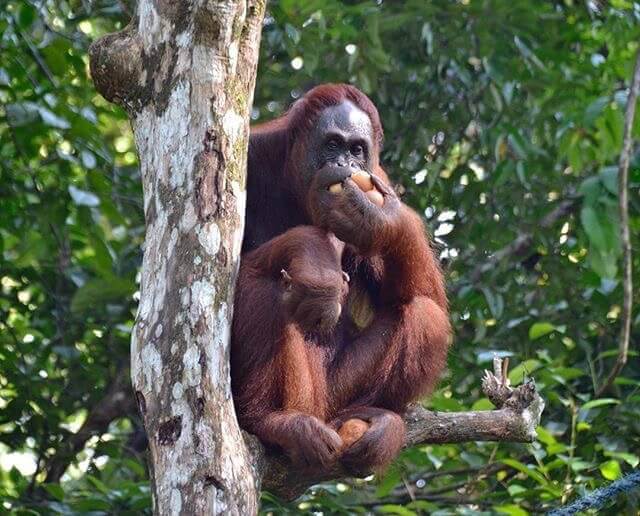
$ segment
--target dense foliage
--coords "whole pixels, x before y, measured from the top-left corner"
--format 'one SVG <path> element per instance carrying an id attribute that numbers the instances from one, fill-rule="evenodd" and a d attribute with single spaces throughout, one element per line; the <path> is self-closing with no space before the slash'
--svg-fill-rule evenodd
<path id="1" fill-rule="evenodd" d="M 384 477 L 319 485 L 292 505 L 263 494 L 264 511 L 476 514 L 485 511 L 521 516 L 561 505 L 636 468 L 640 461 L 640 368 L 636 351 L 606 397 L 594 396 L 616 358 L 622 300 L 616 181 L 628 87 L 640 38 L 640 2 L 621 0 L 579 2 L 514 0 L 404 1 L 273 0 L 265 23 L 253 118 L 271 119 L 314 83 L 351 81 L 370 95 L 379 108 L 386 132 L 384 163 L 412 206 L 423 213 L 436 239 L 447 271 L 456 338 L 447 375 L 427 406 L 440 410 L 489 409 L 478 383 L 494 352 L 511 357 L 513 383 L 532 373 L 547 404 L 537 443 L 531 445 L 486 443 L 418 447 L 405 452 Z M 135 514 L 150 510 L 143 439 L 127 386 L 129 339 L 135 313 L 137 278 L 144 232 L 139 174 L 127 117 L 95 93 L 88 75 L 87 46 L 97 36 L 122 27 L 129 16 L 127 3 L 108 0 L 9 0 L 0 16 L 0 501 L 14 514 L 81 512 Z M 640 250 L 640 158 L 632 159 L 630 197 L 633 246 Z M 640 494 L 635 491 L 610 502 L 608 511 L 634 513 Z M 640 317 L 635 309 L 631 340 L 640 338 Z M 640 273 L 640 258 L 635 257 L 634 270 Z"/>

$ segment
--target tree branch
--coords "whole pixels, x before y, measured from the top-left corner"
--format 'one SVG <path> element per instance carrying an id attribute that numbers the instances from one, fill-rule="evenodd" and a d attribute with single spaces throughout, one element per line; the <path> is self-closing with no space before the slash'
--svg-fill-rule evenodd
<path id="1" fill-rule="evenodd" d="M 518 442 L 532 442 L 536 436 L 536 428 L 539 423 L 544 406 L 544 402 L 537 392 L 532 379 L 515 388 L 510 387 L 506 369 L 509 359 L 494 358 L 494 373 L 486 371 L 482 382 L 485 395 L 495 404 L 498 410 L 488 411 L 450 412 L 434 412 L 417 405 L 410 408 L 404 417 L 407 428 L 407 436 L 405 448 L 421 444 L 435 444 L 483 441 Z M 285 499 L 291 500 L 299 496 L 311 485 L 321 482 L 349 476 L 341 467 L 335 467 L 326 471 L 307 473 L 291 469 L 290 463 L 285 457 L 265 451 L 255 437 L 245 434 L 247 442 L 263 475 L 263 488 Z"/>
<path id="2" fill-rule="evenodd" d="M 627 101 L 624 126 L 623 147 L 620 155 L 618 177 L 619 210 L 623 251 L 623 300 L 622 327 L 619 342 L 619 352 L 615 363 L 606 380 L 596 392 L 598 398 L 611 387 L 615 379 L 627 362 L 631 328 L 633 283 L 632 278 L 632 252 L 630 235 L 628 205 L 628 184 L 629 168 L 632 145 L 632 131 L 636 105 L 640 86 L 640 51 L 637 52 L 634 74 Z"/>

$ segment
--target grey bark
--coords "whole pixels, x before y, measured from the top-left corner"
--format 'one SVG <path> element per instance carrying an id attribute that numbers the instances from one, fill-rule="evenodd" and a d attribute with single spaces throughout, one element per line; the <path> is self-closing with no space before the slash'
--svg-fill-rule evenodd
<path id="1" fill-rule="evenodd" d="M 230 391 L 228 355 L 233 292 L 238 269 L 245 210 L 245 175 L 249 120 L 265 0 L 209 0 L 140 0 L 133 20 L 124 31 L 99 39 L 90 50 L 92 76 L 98 90 L 108 99 L 125 107 L 130 116 L 140 160 L 147 231 L 143 259 L 140 303 L 131 344 L 131 378 L 149 440 L 154 513 L 159 514 L 251 514 L 257 512 L 260 481 L 236 420 Z"/>

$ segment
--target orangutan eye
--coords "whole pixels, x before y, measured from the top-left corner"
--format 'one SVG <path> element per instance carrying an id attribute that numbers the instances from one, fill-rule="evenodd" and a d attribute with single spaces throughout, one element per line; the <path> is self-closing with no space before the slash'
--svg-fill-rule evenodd
<path id="1" fill-rule="evenodd" d="M 352 146 L 351 151 L 352 155 L 356 156 L 360 156 L 362 155 L 364 151 L 363 146 L 359 144 L 356 144 Z"/>
<path id="2" fill-rule="evenodd" d="M 332 138 L 327 143 L 327 148 L 330 150 L 335 150 L 338 148 L 339 144 L 337 140 L 338 139 Z"/>

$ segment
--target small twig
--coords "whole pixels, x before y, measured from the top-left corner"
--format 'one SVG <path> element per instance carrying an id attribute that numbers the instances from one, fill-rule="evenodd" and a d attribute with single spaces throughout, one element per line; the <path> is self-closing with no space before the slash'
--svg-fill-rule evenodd
<path id="1" fill-rule="evenodd" d="M 407 494 L 412 499 L 410 500 L 415 501 L 415 494 L 413 486 L 411 486 L 403 474 L 402 479 L 402 481 Z"/>
<path id="2" fill-rule="evenodd" d="M 596 392 L 598 398 L 611 387 L 614 381 L 627 362 L 631 328 L 633 283 L 632 284 L 632 253 L 629 223 L 628 202 L 628 184 L 629 168 L 632 145 L 632 131 L 636 104 L 640 87 L 640 49 L 637 54 L 632 82 L 628 96 L 625 116 L 623 146 L 619 161 L 618 182 L 619 208 L 623 254 L 623 302 L 622 325 L 619 343 L 619 352 L 615 364 L 606 380 Z"/>
<path id="3" fill-rule="evenodd" d="M 430 496 L 439 495 L 465 487 L 471 483 L 467 480 L 463 480 L 455 483 L 448 484 L 448 485 L 423 491 L 417 495 L 418 496 Z M 417 499 L 414 493 L 413 499 Z"/>
<path id="4" fill-rule="evenodd" d="M 39 475 L 43 461 L 46 455 L 46 451 L 47 447 L 49 434 L 48 429 L 48 424 L 45 419 L 45 429 L 44 427 L 46 437 L 41 440 L 38 452 L 36 463 L 36 467 L 34 472 L 31 477 L 29 485 L 27 489 L 27 496 L 32 497 L 35 490 L 38 475 Z"/>

